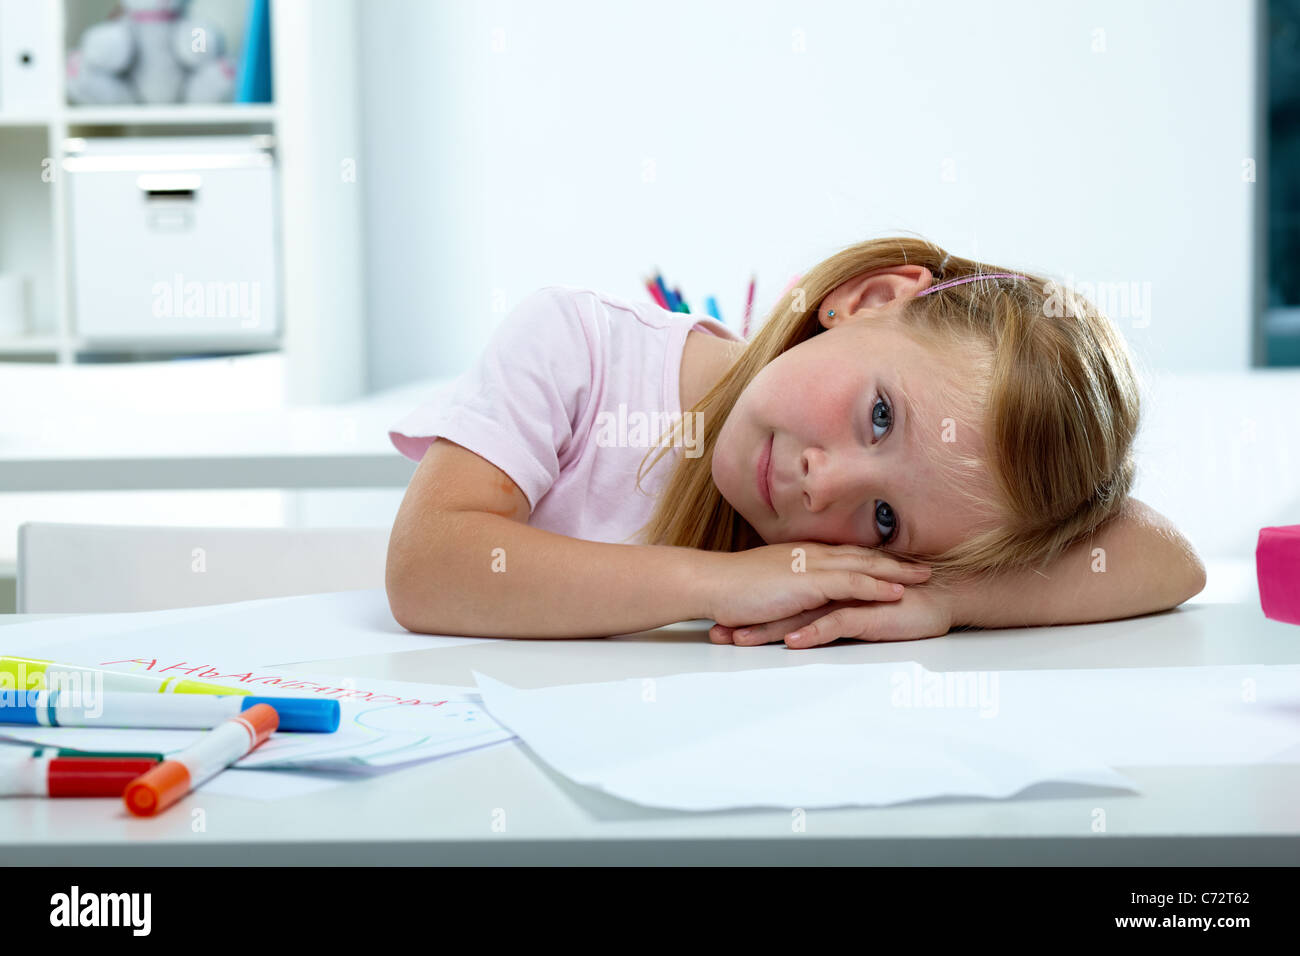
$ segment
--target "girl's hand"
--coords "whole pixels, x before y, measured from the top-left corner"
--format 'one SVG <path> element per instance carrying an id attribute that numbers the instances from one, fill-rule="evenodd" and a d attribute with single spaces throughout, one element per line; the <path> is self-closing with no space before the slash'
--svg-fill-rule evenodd
<path id="1" fill-rule="evenodd" d="M 740 627 L 758 622 L 775 622 L 817 609 L 833 601 L 870 602 L 897 602 L 902 592 L 893 586 L 920 584 L 930 577 L 929 567 L 900 559 L 877 549 L 848 545 L 829 545 L 818 542 L 788 542 L 736 552 L 707 552 L 706 583 L 710 600 L 706 616 L 727 627 Z"/>
<path id="2" fill-rule="evenodd" d="M 900 641 L 942 636 L 953 626 L 953 591 L 928 586 L 906 588 L 900 600 L 888 603 L 877 603 L 854 601 L 833 601 L 819 608 L 774 621 L 737 628 L 716 624 L 710 631 L 710 642 L 720 644 L 733 644 L 746 646 L 785 641 L 789 648 L 805 648 L 830 643 L 840 638 L 850 638 L 867 641 Z"/>

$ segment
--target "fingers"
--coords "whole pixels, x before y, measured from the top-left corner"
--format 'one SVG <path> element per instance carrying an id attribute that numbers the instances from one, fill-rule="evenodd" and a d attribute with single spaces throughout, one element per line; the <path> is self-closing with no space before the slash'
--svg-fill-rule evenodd
<path id="1" fill-rule="evenodd" d="M 896 558 L 878 550 L 872 552 L 865 562 L 863 570 L 875 577 L 905 584 L 925 582 L 931 575 L 931 569 L 929 565 Z"/>
<path id="2" fill-rule="evenodd" d="M 910 562 L 900 562 L 894 561 L 894 567 L 877 567 L 872 570 L 873 575 L 906 584 L 926 582 L 931 576 L 932 571 L 929 565 L 922 565 Z"/>
<path id="3" fill-rule="evenodd" d="M 796 649 L 808 648 L 831 643 L 843 637 L 850 637 L 866 641 L 872 641 L 878 639 L 870 634 L 871 623 L 877 619 L 862 613 L 870 608 L 845 608 L 835 610 L 793 631 L 785 636 L 785 642 L 789 648 Z"/>
<path id="4" fill-rule="evenodd" d="M 903 595 L 904 584 L 880 579 L 861 571 L 846 571 L 832 579 L 836 593 L 827 594 L 829 600 L 896 601 Z"/>
<path id="5" fill-rule="evenodd" d="M 909 611 L 907 605 L 899 603 L 868 605 L 847 605 L 825 614 L 785 635 L 786 646 L 792 649 L 810 648 L 831 643 L 843 637 L 869 642 L 893 642 L 917 640 L 942 636 L 950 630 L 949 624 L 942 617 L 923 612 Z"/>
<path id="6" fill-rule="evenodd" d="M 850 545 L 830 546 L 827 553 L 841 559 L 848 559 L 852 566 L 875 577 L 904 584 L 918 583 L 928 580 L 931 575 L 930 564 L 900 558 L 879 549 Z"/>
<path id="7" fill-rule="evenodd" d="M 768 643 L 780 642 L 789 631 L 799 628 L 827 613 L 827 607 L 823 606 L 781 620 L 732 629 L 730 642 L 738 646 L 755 646 Z"/>

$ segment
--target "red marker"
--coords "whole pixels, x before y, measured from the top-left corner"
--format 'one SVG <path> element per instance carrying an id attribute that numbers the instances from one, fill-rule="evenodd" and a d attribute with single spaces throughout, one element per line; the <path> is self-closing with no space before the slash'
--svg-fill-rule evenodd
<path id="1" fill-rule="evenodd" d="M 656 284 L 652 279 L 646 279 L 645 284 L 647 289 L 654 301 L 662 308 L 668 309 L 669 307 L 666 300 Z"/>
<path id="2" fill-rule="evenodd" d="M 18 752 L 0 755 L 0 796 L 97 797 L 121 797 L 130 783 L 158 765 L 158 761 L 150 758 L 78 757 L 58 757 L 54 753 L 14 748 Z"/>

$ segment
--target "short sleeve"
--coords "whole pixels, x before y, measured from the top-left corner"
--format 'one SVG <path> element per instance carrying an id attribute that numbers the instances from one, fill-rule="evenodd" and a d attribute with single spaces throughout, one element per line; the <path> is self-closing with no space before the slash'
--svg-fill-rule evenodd
<path id="1" fill-rule="evenodd" d="M 498 324 L 478 362 L 458 379 L 450 390 L 418 407 L 389 429 L 389 438 L 404 456 L 419 462 L 436 437 L 444 437 L 482 456 L 511 477 L 524 493 L 532 511 L 559 477 L 560 463 L 590 398 L 593 372 L 590 319 L 580 306 L 581 291 L 550 285 L 528 295 Z"/>

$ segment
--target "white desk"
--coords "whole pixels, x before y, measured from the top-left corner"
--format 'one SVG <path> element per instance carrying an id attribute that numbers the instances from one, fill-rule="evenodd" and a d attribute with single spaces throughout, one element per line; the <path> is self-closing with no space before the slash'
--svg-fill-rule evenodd
<path id="1" fill-rule="evenodd" d="M 174 864 L 983 864 L 1294 865 L 1300 858 L 1300 764 L 1227 768 L 1122 768 L 1143 791 L 1087 790 L 1042 784 L 1008 800 L 936 799 L 889 807 L 808 811 L 805 833 L 794 833 L 786 810 L 690 813 L 645 808 L 573 783 L 552 771 L 516 740 L 301 797 L 269 802 L 193 795 L 155 820 L 131 819 L 119 800 L 0 800 L 0 862 L 25 865 Z M 657 631 L 605 640 L 521 640 L 312 663 L 315 672 L 470 685 L 472 668 L 522 687 L 707 670 L 738 670 L 801 664 L 915 660 L 933 670 L 1116 667 L 1300 662 L 1300 628 L 1266 620 L 1254 604 L 1201 604 L 1131 620 L 1081 626 L 964 632 L 933 640 L 874 645 L 852 642 L 803 651 L 711 645 L 703 631 Z M 207 831 L 191 832 L 191 809 L 206 810 Z M 1096 808 L 1105 809 L 1107 833 L 1090 831 Z M 498 812 L 505 812 L 505 832 L 492 829 Z"/>

